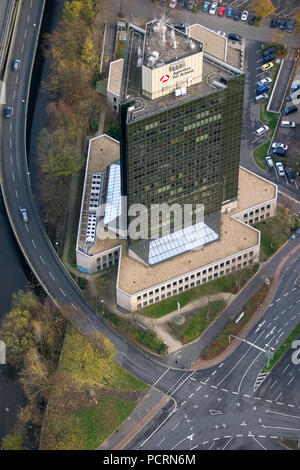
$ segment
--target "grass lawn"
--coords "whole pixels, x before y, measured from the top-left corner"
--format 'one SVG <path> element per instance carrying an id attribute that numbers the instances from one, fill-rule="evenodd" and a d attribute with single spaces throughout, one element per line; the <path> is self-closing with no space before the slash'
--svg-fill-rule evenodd
<path id="1" fill-rule="evenodd" d="M 74 328 L 70 327 L 67 333 L 58 368 L 53 378 L 50 396 L 41 434 L 41 449 L 62 450 L 92 450 L 101 444 L 127 417 L 134 409 L 138 401 L 148 388 L 147 385 L 117 365 L 114 361 L 115 350 L 108 340 L 104 338 L 101 350 L 94 348 L 92 344 Z M 90 395 L 92 389 L 94 395 L 92 399 Z"/>
<path id="2" fill-rule="evenodd" d="M 120 317 L 114 313 L 106 312 L 105 317 L 111 324 L 115 328 L 122 334 L 126 336 L 135 342 L 140 343 L 144 347 L 157 354 L 163 354 L 167 353 L 165 344 L 156 336 L 155 332 L 151 330 L 143 331 L 137 326 L 129 320 L 125 320 Z"/>
<path id="3" fill-rule="evenodd" d="M 268 148 L 269 150 L 270 141 L 268 141 L 255 149 L 253 153 L 253 156 L 255 161 L 258 166 L 264 170 L 266 170 L 267 169 L 265 161 L 265 157 L 267 156 Z"/>
<path id="4" fill-rule="evenodd" d="M 275 353 L 272 360 L 270 361 L 269 366 L 270 367 L 265 366 L 265 370 L 268 371 L 273 367 L 280 358 L 286 351 L 290 346 L 295 339 L 300 335 L 300 322 L 284 342 Z"/>
<path id="5" fill-rule="evenodd" d="M 199 311 L 199 310 L 190 313 L 185 315 L 185 323 L 182 325 L 178 325 L 173 322 L 169 322 L 168 325 L 173 335 L 176 337 L 184 344 L 188 343 L 198 338 L 207 328 L 219 314 L 226 306 L 226 303 L 223 301 L 213 301 Z"/>
<path id="6" fill-rule="evenodd" d="M 185 306 L 191 301 L 203 296 L 211 295 L 216 293 L 225 292 L 236 294 L 240 288 L 242 288 L 258 269 L 258 265 L 253 265 L 253 266 L 243 269 L 208 282 L 165 300 L 140 310 L 139 313 L 152 318 L 158 318 L 172 312 L 177 310 L 179 301 L 181 307 Z"/>
<path id="7" fill-rule="evenodd" d="M 202 359 L 207 360 L 212 359 L 223 352 L 227 348 L 229 344 L 229 335 L 233 335 L 238 336 L 240 332 L 254 314 L 258 311 L 264 300 L 266 296 L 270 286 L 263 285 L 250 301 L 245 305 L 243 309 L 244 315 L 241 320 L 237 323 L 234 321 L 230 322 L 219 336 L 217 336 L 214 340 L 203 352 L 201 356 Z M 237 312 L 237 316 L 242 312 Z"/>
<path id="8" fill-rule="evenodd" d="M 265 261 L 269 258 L 286 242 L 289 237 L 298 227 L 300 225 L 296 215 L 289 211 L 278 206 L 276 215 L 262 222 L 255 224 L 254 227 L 261 231 L 261 238 L 260 257 L 261 261 Z"/>

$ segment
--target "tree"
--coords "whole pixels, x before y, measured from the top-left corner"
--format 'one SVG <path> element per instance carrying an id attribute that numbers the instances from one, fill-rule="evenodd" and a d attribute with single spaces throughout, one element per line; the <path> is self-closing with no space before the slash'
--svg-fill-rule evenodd
<path id="1" fill-rule="evenodd" d="M 22 436 L 19 432 L 15 432 L 7 435 L 3 438 L 2 443 L 3 450 L 24 450 L 24 445 Z"/>
<path id="2" fill-rule="evenodd" d="M 26 395 L 30 402 L 32 402 L 38 398 L 45 398 L 45 389 L 48 382 L 49 371 L 45 362 L 35 347 L 31 347 L 26 354 L 24 361 L 24 366 L 20 373 L 20 381 L 22 384 Z"/>
<path id="3" fill-rule="evenodd" d="M 275 13 L 275 8 L 271 0 L 254 0 L 253 5 L 253 9 L 258 17 L 263 18 L 264 18 L 271 15 Z"/>

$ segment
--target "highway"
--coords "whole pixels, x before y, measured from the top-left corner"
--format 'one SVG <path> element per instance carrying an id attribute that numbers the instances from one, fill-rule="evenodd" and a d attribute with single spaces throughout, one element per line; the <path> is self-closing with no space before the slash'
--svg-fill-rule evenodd
<path id="1" fill-rule="evenodd" d="M 282 432 L 295 436 L 300 426 L 292 423 L 299 418 L 299 396 L 295 391 L 299 385 L 298 377 L 287 385 L 292 396 L 284 399 L 285 393 L 280 391 L 282 373 L 277 376 L 278 384 L 271 384 L 273 393 L 282 394 L 277 400 L 269 397 L 270 388 L 255 387 L 265 360 L 264 353 L 242 343 L 228 359 L 214 368 L 203 371 L 176 370 L 165 366 L 162 362 L 121 338 L 88 304 L 62 264 L 46 235 L 32 197 L 26 158 L 26 116 L 28 92 L 31 78 L 31 69 L 38 37 L 44 2 L 40 0 L 22 2 L 22 10 L 17 19 L 18 23 L 10 54 L 10 60 L 17 58 L 21 60 L 21 68 L 17 73 L 8 68 L 6 75 L 6 103 L 14 108 L 11 119 L 1 118 L 1 184 L 6 207 L 13 230 L 26 259 L 47 293 L 61 309 L 66 317 L 85 335 L 89 336 L 99 331 L 111 340 L 118 352 L 117 362 L 149 384 L 153 384 L 176 399 L 178 410 L 149 437 L 147 433 L 154 423 L 129 448 L 144 448 L 177 449 L 218 447 L 237 448 L 241 445 L 246 447 L 277 448 L 276 437 Z M 279 284 L 278 293 L 261 321 L 262 325 L 254 327 L 247 339 L 262 347 L 267 343 L 277 348 L 299 321 L 300 309 L 300 290 L 293 285 L 300 268 L 299 258 L 296 254 L 291 259 Z M 20 209 L 26 207 L 29 219 L 28 224 L 22 221 Z M 262 396 L 258 397 L 259 390 L 264 390 Z M 287 414 L 297 416 L 291 419 Z M 290 245 L 295 246 L 296 241 Z M 279 364 L 281 368 L 284 361 Z"/>

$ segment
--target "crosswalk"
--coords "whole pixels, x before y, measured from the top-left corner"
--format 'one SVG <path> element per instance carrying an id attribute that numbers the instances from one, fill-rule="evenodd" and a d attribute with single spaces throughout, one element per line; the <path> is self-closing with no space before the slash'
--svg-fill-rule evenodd
<path id="1" fill-rule="evenodd" d="M 269 372 L 265 372 L 262 368 L 258 375 L 255 382 L 253 390 L 255 392 L 266 378 L 268 376 Z"/>

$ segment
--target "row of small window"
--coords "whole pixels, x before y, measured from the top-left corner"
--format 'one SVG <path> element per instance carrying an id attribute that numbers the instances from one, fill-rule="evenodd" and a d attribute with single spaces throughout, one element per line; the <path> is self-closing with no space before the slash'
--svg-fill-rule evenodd
<path id="1" fill-rule="evenodd" d="M 171 296 L 171 295 L 175 295 L 183 291 L 204 283 L 236 270 L 236 269 L 240 269 L 248 265 L 248 261 L 244 261 L 246 262 L 240 263 L 236 266 L 232 266 L 231 268 L 227 268 L 219 273 L 214 273 L 214 274 L 195 281 L 178 288 L 171 291 L 171 290 L 167 292 L 155 297 L 156 298 L 150 298 L 147 302 L 147 300 L 137 304 L 137 309 L 144 307 L 153 303 L 164 299 Z M 142 299 L 142 296 L 138 296 L 137 299 L 138 301 Z M 159 289 L 155 289 L 155 293 L 159 293 Z M 147 294 L 143 294 L 143 298 L 147 298 Z M 153 291 L 151 291 L 148 296 L 153 295 Z M 249 264 L 251 264 L 252 260 L 249 260 Z M 171 287 L 171 284 L 168 285 Z M 163 290 L 163 287 L 160 289 Z"/>
<path id="2" fill-rule="evenodd" d="M 102 268 L 105 268 L 112 265 L 113 263 L 114 265 L 116 260 L 117 262 L 119 255 L 119 251 L 115 251 L 114 253 L 109 253 L 108 255 L 104 255 L 100 258 L 97 258 L 97 268 L 98 270 L 101 269 L 101 265 L 102 263 Z"/>
<path id="3" fill-rule="evenodd" d="M 253 256 L 253 251 L 250 252 L 232 259 L 225 262 L 220 263 L 220 265 L 216 265 L 207 269 L 205 269 L 201 272 L 196 273 L 179 280 L 161 287 L 162 288 L 157 288 L 153 291 L 147 292 L 137 297 L 137 301 L 147 297 L 157 293 L 165 291 L 167 289 L 171 289 L 172 285 L 174 287 L 179 284 L 183 284 L 183 282 L 188 282 L 193 281 L 196 277 L 200 277 L 209 273 L 216 271 L 221 268 L 220 275 L 224 275 L 224 270 L 221 269 L 243 259 L 247 259 L 249 254 L 250 260 Z M 227 268 L 225 272 L 226 273 L 230 272 L 230 269 L 235 271 L 235 266 L 230 267 L 232 268 Z M 243 266 L 247 265 L 247 261 L 243 261 Z M 237 264 L 237 268 L 241 268 L 241 263 Z M 212 280 L 212 275 L 207 278 L 207 280 Z M 214 273 L 214 277 L 218 277 L 218 273 Z M 202 282 L 206 282 L 206 278 L 202 278 Z M 200 283 L 199 279 L 196 284 Z M 191 287 L 195 287 L 192 284 Z"/>
<path id="4" fill-rule="evenodd" d="M 248 223 L 250 224 L 258 222 L 259 220 L 263 220 L 264 219 L 264 215 L 261 215 L 259 218 L 259 216 L 254 218 L 254 219 L 255 220 L 251 219 L 244 221 L 245 224 L 249 224 Z M 266 218 L 270 217 L 270 213 L 266 213 Z"/>
<path id="5" fill-rule="evenodd" d="M 266 208 L 267 210 L 270 209 L 271 205 L 269 204 L 265 207 L 257 208 L 255 211 L 255 214 L 259 214 L 259 212 L 264 212 Z M 250 211 L 249 213 L 245 213 L 243 216 L 244 219 L 248 219 L 246 218 L 253 216 L 254 212 L 254 211 Z M 251 223 L 250 220 L 249 222 Z"/>

